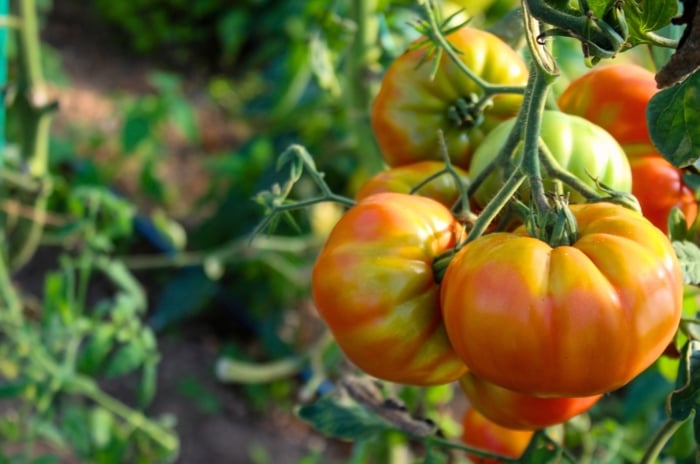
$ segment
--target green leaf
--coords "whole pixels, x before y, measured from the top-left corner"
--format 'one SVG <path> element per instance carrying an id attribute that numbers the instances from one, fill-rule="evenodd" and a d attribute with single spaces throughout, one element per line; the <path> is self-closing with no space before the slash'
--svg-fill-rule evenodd
<path id="1" fill-rule="evenodd" d="M 327 395 L 322 397 L 314 403 L 300 407 L 297 412 L 299 417 L 313 425 L 316 430 L 329 437 L 356 441 L 370 438 L 380 433 L 392 430 L 391 424 L 377 415 L 373 414 L 363 407 L 346 399 L 340 399 L 331 395 Z"/>
<path id="2" fill-rule="evenodd" d="M 446 464 L 448 461 L 448 457 L 446 453 L 443 449 L 433 446 L 425 445 L 427 446 L 425 458 L 423 464 Z"/>
<path id="3" fill-rule="evenodd" d="M 654 43 L 653 38 L 649 38 L 649 33 L 660 29 L 670 24 L 671 20 L 677 13 L 677 4 L 676 0 L 638 0 L 622 2 L 622 6 L 630 34 L 628 41 L 632 46 L 644 43 Z"/>
<path id="4" fill-rule="evenodd" d="M 616 0 L 588 0 L 588 9 L 592 12 L 595 17 L 602 18 L 608 9 L 609 5 Z"/>
<path id="5" fill-rule="evenodd" d="M 678 421 L 686 420 L 697 407 L 700 391 L 700 341 L 690 341 L 683 347 L 681 355 L 681 362 L 676 383 L 676 388 L 668 398 L 669 414 L 672 419 Z"/>
<path id="6" fill-rule="evenodd" d="M 537 433 L 533 438 L 534 441 L 529 444 L 525 454 L 519 459 L 520 464 L 553 464 L 561 462 L 562 449 L 557 446 L 552 446 L 551 440 L 548 440 L 543 431 L 542 433 Z"/>
<path id="7" fill-rule="evenodd" d="M 700 71 L 697 71 L 681 83 L 663 90 L 654 95 L 647 106 L 647 117 L 651 137 L 655 146 L 667 160 L 677 167 L 683 167 L 693 164 L 700 156 L 700 92 Z"/>
<path id="8" fill-rule="evenodd" d="M 90 429 L 93 443 L 94 443 L 97 449 L 105 448 L 109 443 L 111 439 L 111 431 L 114 420 L 112 413 L 101 407 L 97 407 L 91 411 L 90 418 Z"/>
<path id="9" fill-rule="evenodd" d="M 684 240 L 688 238 L 688 229 L 684 214 L 678 207 L 674 207 L 669 214 L 667 222 L 668 225 L 669 235 L 672 241 L 677 241 Z"/>
<path id="10" fill-rule="evenodd" d="M 138 403 L 140 408 L 145 409 L 151 402 L 155 396 L 157 384 L 157 359 L 152 360 L 147 360 L 144 364 L 138 388 Z"/>
<path id="11" fill-rule="evenodd" d="M 152 129 L 149 119 L 139 114 L 128 116 L 122 128 L 121 142 L 122 148 L 125 153 L 131 153 L 145 140 L 149 137 Z"/>
<path id="12" fill-rule="evenodd" d="M 93 330 L 91 335 L 82 351 L 78 360 L 79 371 L 91 374 L 98 372 L 111 350 L 114 344 L 115 329 L 110 325 L 106 324 L 102 324 Z"/>
<path id="13" fill-rule="evenodd" d="M 673 241 L 672 244 L 675 251 L 678 257 L 683 275 L 683 279 L 685 284 L 696 284 L 700 283 L 700 249 L 695 243 L 688 241 Z"/>
<path id="14" fill-rule="evenodd" d="M 138 344 L 134 343 L 130 343 L 119 348 L 109 361 L 105 370 L 105 375 L 108 377 L 116 377 L 130 372 L 136 369 L 143 362 L 145 355 L 143 348 Z"/>
<path id="15" fill-rule="evenodd" d="M 25 389 L 29 382 L 25 379 L 20 379 L 12 382 L 0 383 L 0 399 L 16 398 L 17 397 L 24 392 Z"/>

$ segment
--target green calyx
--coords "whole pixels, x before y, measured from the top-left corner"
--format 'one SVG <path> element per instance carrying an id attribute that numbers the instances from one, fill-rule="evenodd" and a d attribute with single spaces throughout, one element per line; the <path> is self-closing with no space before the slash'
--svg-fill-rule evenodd
<path id="1" fill-rule="evenodd" d="M 559 195 L 552 195 L 552 205 L 543 211 L 533 207 L 530 211 L 530 215 L 526 223 L 526 227 L 530 235 L 547 243 L 554 248 L 560 246 L 569 246 L 576 242 L 578 235 L 577 221 L 568 207 L 568 199 Z"/>
<path id="2" fill-rule="evenodd" d="M 448 108 L 447 115 L 450 122 L 453 126 L 468 129 L 476 127 L 483 123 L 484 118 L 483 113 L 486 108 L 491 105 L 491 99 L 481 99 L 477 94 L 472 93 L 467 96 L 460 98 Z"/>

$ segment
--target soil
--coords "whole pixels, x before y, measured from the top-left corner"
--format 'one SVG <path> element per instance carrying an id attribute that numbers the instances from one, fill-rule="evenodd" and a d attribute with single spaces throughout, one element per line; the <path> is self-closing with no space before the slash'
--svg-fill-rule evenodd
<path id="1" fill-rule="evenodd" d="M 212 370 L 222 342 L 204 326 L 183 327 L 176 335 L 162 336 L 158 342 L 163 357 L 159 370 L 159 388 L 150 412 L 153 416 L 168 414 L 175 417 L 182 450 L 177 462 L 182 464 L 270 462 L 279 464 L 294 463 L 313 450 L 323 453 L 323 463 L 341 462 L 345 452 L 342 446 L 325 440 L 293 415 L 289 409 L 272 406 L 262 411 L 254 409 L 247 401 L 240 386 L 223 385 L 215 379 Z M 56 51 L 67 79 L 67 84 L 52 88 L 61 105 L 54 123 L 54 130 L 63 134 L 83 128 L 96 132 L 113 134 L 120 129 L 119 108 L 115 106 L 114 95 L 140 96 L 152 91 L 148 83 L 148 73 L 168 65 L 153 58 L 135 56 L 116 40 L 117 35 L 90 10 L 89 1 L 57 0 L 43 25 L 42 39 Z M 206 175 L 201 166 L 201 155 L 192 152 L 175 137 L 167 142 L 174 154 L 167 168 L 168 180 L 195 199 L 206 186 Z M 198 115 L 203 128 L 204 145 L 215 151 L 221 147 L 234 145 L 249 133 L 249 128 L 232 125 L 220 114 L 209 108 L 198 106 Z M 41 291 L 36 277 L 41 276 L 36 259 L 19 277 L 29 290 Z M 186 86 L 194 105 L 200 105 L 198 86 L 205 82 L 205 76 L 195 71 L 187 76 Z M 138 197 L 127 167 L 120 179 L 122 189 Z M 97 157 L 107 163 L 112 161 L 110 151 L 97 148 L 94 152 L 82 154 Z M 168 212 L 175 215 L 191 212 L 190 205 L 180 203 L 181 209 Z"/>

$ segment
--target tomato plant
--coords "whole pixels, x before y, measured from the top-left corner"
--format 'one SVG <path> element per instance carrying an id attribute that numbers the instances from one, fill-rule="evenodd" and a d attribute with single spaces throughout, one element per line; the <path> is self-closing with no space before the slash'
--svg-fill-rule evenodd
<path id="1" fill-rule="evenodd" d="M 664 232 L 668 232 L 668 219 L 670 211 L 676 206 L 684 214 L 688 227 L 694 222 L 697 215 L 698 206 L 694 191 L 684 183 L 681 170 L 672 165 L 657 153 L 637 156 L 630 159 L 633 179 L 632 192 L 639 201 L 643 214 L 656 226 Z"/>
<path id="2" fill-rule="evenodd" d="M 596 179 L 612 189 L 624 192 L 631 192 L 631 174 L 628 160 L 619 144 L 602 128 L 580 117 L 568 115 L 557 111 L 545 111 L 542 118 L 541 139 L 548 148 L 557 166 L 565 169 L 590 187 L 595 187 Z M 505 143 L 506 138 L 515 125 L 515 118 L 502 123 L 487 135 L 475 152 L 469 174 L 475 179 L 494 160 Z M 504 169 L 498 169 L 483 182 L 474 195 L 474 199 L 478 205 L 483 206 L 489 201 L 505 181 Z M 583 201 L 583 196 L 566 186 L 565 191 L 570 193 L 572 202 Z M 520 192 L 523 199 L 529 197 L 527 185 Z M 514 159 L 521 155 L 522 148 L 513 154 Z M 553 185 L 551 181 L 545 183 L 546 188 L 553 189 Z"/>
<path id="3" fill-rule="evenodd" d="M 383 157 L 390 166 L 409 164 L 417 161 L 442 159 L 437 130 L 443 130 L 449 156 L 455 165 L 468 169 L 473 150 L 493 127 L 503 120 L 515 115 L 523 97 L 518 94 L 501 94 L 489 97 L 481 86 L 468 76 L 445 53 L 441 54 L 435 76 L 426 53 L 433 59 L 435 54 L 414 46 L 396 59 L 387 69 L 371 110 L 371 123 Z M 519 55 L 495 35 L 472 27 L 463 27 L 445 37 L 459 51 L 458 60 L 486 83 L 513 86 L 523 86 L 527 79 L 526 65 Z"/>
<path id="4" fill-rule="evenodd" d="M 429 198 L 390 192 L 371 195 L 349 210 L 334 227 L 313 268 L 312 281 L 313 297 L 319 312 L 331 330 L 340 347 L 357 366 L 374 376 L 390 381 L 424 385 L 445 383 L 455 380 L 465 373 L 466 368 L 453 351 L 447 338 L 439 308 L 439 288 L 433 277 L 432 261 L 440 253 L 454 246 L 460 227 L 446 207 Z"/>
<path id="5" fill-rule="evenodd" d="M 462 422 L 463 428 L 462 440 L 465 444 L 500 455 L 516 458 L 522 455 L 533 436 L 533 431 L 515 430 L 503 427 L 491 421 L 472 407 L 469 407 L 464 414 Z M 499 464 L 499 460 L 470 455 L 470 460 L 477 464 Z"/>
<path id="6" fill-rule="evenodd" d="M 445 163 L 437 161 L 423 161 L 420 162 L 388 169 L 378 173 L 363 184 L 355 195 L 358 201 L 372 194 L 383 192 L 411 193 L 412 189 L 420 184 L 431 176 L 445 169 Z M 422 196 L 431 198 L 450 208 L 460 199 L 460 188 L 454 176 L 446 172 L 419 188 L 416 193 Z M 467 173 L 462 169 L 454 168 L 459 175 L 463 185 L 468 182 Z"/>
<path id="7" fill-rule="evenodd" d="M 583 397 L 557 397 L 543 398 L 512 391 L 487 381 L 470 372 L 459 380 L 460 385 L 473 407 L 490 420 L 499 425 L 513 429 L 532 430 L 541 429 L 556 424 L 565 422 L 589 409 L 599 400 L 601 395 L 595 395 Z"/>
<path id="8" fill-rule="evenodd" d="M 587 396 L 613 390 L 626 384 L 659 357 L 674 336 L 680 319 L 682 300 L 682 275 L 676 256 L 667 237 L 640 214 L 608 202 L 570 206 L 578 226 L 578 238 L 569 246 L 552 247 L 544 241 L 531 237 L 523 226 L 514 233 L 498 233 L 482 236 L 463 247 L 448 265 L 441 288 L 441 303 L 445 325 L 453 348 L 474 373 L 502 387 L 537 396 Z"/>
<path id="9" fill-rule="evenodd" d="M 580 116 L 606 129 L 623 147 L 629 156 L 641 151 L 647 151 L 653 146 L 649 134 L 646 116 L 646 108 L 651 98 L 658 90 L 653 73 L 644 67 L 631 63 L 619 63 L 594 68 L 571 82 L 557 100 L 561 111 Z"/>

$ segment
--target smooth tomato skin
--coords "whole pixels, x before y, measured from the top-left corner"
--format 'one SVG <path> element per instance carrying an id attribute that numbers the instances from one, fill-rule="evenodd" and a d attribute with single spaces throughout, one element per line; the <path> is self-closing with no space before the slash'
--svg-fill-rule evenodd
<path id="1" fill-rule="evenodd" d="M 578 238 L 572 245 L 553 248 L 545 242 L 528 236 L 524 226 L 511 233 L 496 233 L 483 236 L 465 245 L 448 265 L 441 286 L 441 303 L 444 321 L 452 346 L 471 371 L 486 380 L 508 389 L 540 397 L 581 397 L 612 391 L 626 384 L 658 358 L 674 337 L 681 316 L 683 283 L 679 263 L 667 237 L 639 213 L 607 202 L 569 206 L 578 224 Z"/>
<path id="2" fill-rule="evenodd" d="M 498 425 L 485 417 L 473 407 L 469 407 L 464 414 L 462 440 L 466 445 L 486 451 L 509 457 L 516 458 L 522 455 L 533 437 L 534 432 L 530 430 L 514 430 Z M 498 464 L 500 460 L 485 458 L 470 454 L 469 459 L 476 464 Z"/>
<path id="3" fill-rule="evenodd" d="M 356 194 L 357 202 L 373 194 L 384 192 L 410 193 L 413 188 L 432 175 L 444 169 L 446 163 L 438 161 L 424 161 L 388 169 L 378 173 L 363 184 Z M 434 199 L 450 209 L 460 197 L 459 187 L 454 176 L 446 173 L 431 181 L 419 189 L 416 194 Z M 467 172 L 459 168 L 453 167 L 459 175 L 464 186 L 468 181 Z"/>
<path id="4" fill-rule="evenodd" d="M 371 109 L 371 121 L 374 133 L 386 163 L 392 167 L 427 160 L 442 160 L 437 130 L 443 130 L 449 156 L 455 165 L 468 170 L 472 152 L 487 132 L 499 122 L 515 115 L 522 101 L 522 95 L 502 94 L 493 98 L 493 105 L 484 111 L 484 119 L 482 123 L 470 129 L 453 124 L 448 116 L 448 109 L 459 99 L 472 94 L 483 95 L 482 89 L 456 66 L 446 54 L 442 54 L 437 74 L 431 77 L 433 67 L 429 58 L 419 66 L 425 57 L 426 49 L 408 50 L 392 62 L 385 74 Z M 508 85 L 525 85 L 527 80 L 527 68 L 521 57 L 503 41 L 491 33 L 469 27 L 463 27 L 448 35 L 447 39 L 461 52 L 460 59 L 477 75 L 489 83 Z"/>
<path id="5" fill-rule="evenodd" d="M 697 201 L 694 192 L 683 182 L 682 171 L 674 166 L 657 153 L 652 152 L 651 154 L 636 156 L 630 160 L 633 180 L 632 192 L 639 201 L 643 215 L 664 233 L 668 233 L 668 219 L 670 211 L 676 206 L 683 212 L 688 227 L 695 221 L 698 209 Z"/>
<path id="6" fill-rule="evenodd" d="M 466 368 L 456 355 L 447 338 L 439 307 L 439 288 L 434 279 L 431 263 L 436 255 L 453 247 L 460 227 L 446 207 L 429 198 L 397 193 L 380 193 L 367 197 L 348 210 L 333 229 L 314 266 L 312 274 L 312 294 L 319 313 L 330 329 L 340 347 L 351 361 L 366 373 L 384 380 L 416 385 L 429 385 L 446 383 L 456 380 L 466 372 Z"/>
<path id="7" fill-rule="evenodd" d="M 622 148 L 609 133 L 600 127 L 580 117 L 550 110 L 543 113 L 541 132 L 541 138 L 561 167 L 567 170 L 593 189 L 597 186 L 592 176 L 597 177 L 600 182 L 615 190 L 630 193 L 632 185 L 630 166 L 626 155 Z M 515 118 L 502 123 L 487 135 L 475 152 L 469 174 L 474 178 L 487 168 L 504 144 L 515 123 Z M 496 171 L 486 179 L 473 196 L 475 203 L 483 208 L 505 182 L 504 173 Z M 571 202 L 580 202 L 584 200 L 580 194 L 566 186 L 564 191 L 569 193 Z M 520 191 L 522 198 L 529 199 L 529 184 L 526 180 Z M 522 146 L 515 151 L 514 157 L 522 156 Z M 545 180 L 545 188 L 551 190 L 552 186 L 551 181 Z"/>
<path id="8" fill-rule="evenodd" d="M 652 96 L 658 91 L 653 72 L 633 63 L 619 63 L 594 68 L 571 82 L 557 100 L 561 111 L 580 116 L 606 129 L 623 147 L 629 156 L 635 155 L 635 145 L 651 145 L 646 116 L 646 107 Z"/>
<path id="9" fill-rule="evenodd" d="M 459 380 L 460 386 L 474 408 L 490 420 L 503 427 L 521 430 L 537 430 L 564 422 L 588 410 L 599 400 L 602 395 L 595 395 L 583 397 L 567 397 L 545 398 L 528 395 L 509 390 L 487 381 L 470 372 Z"/>

